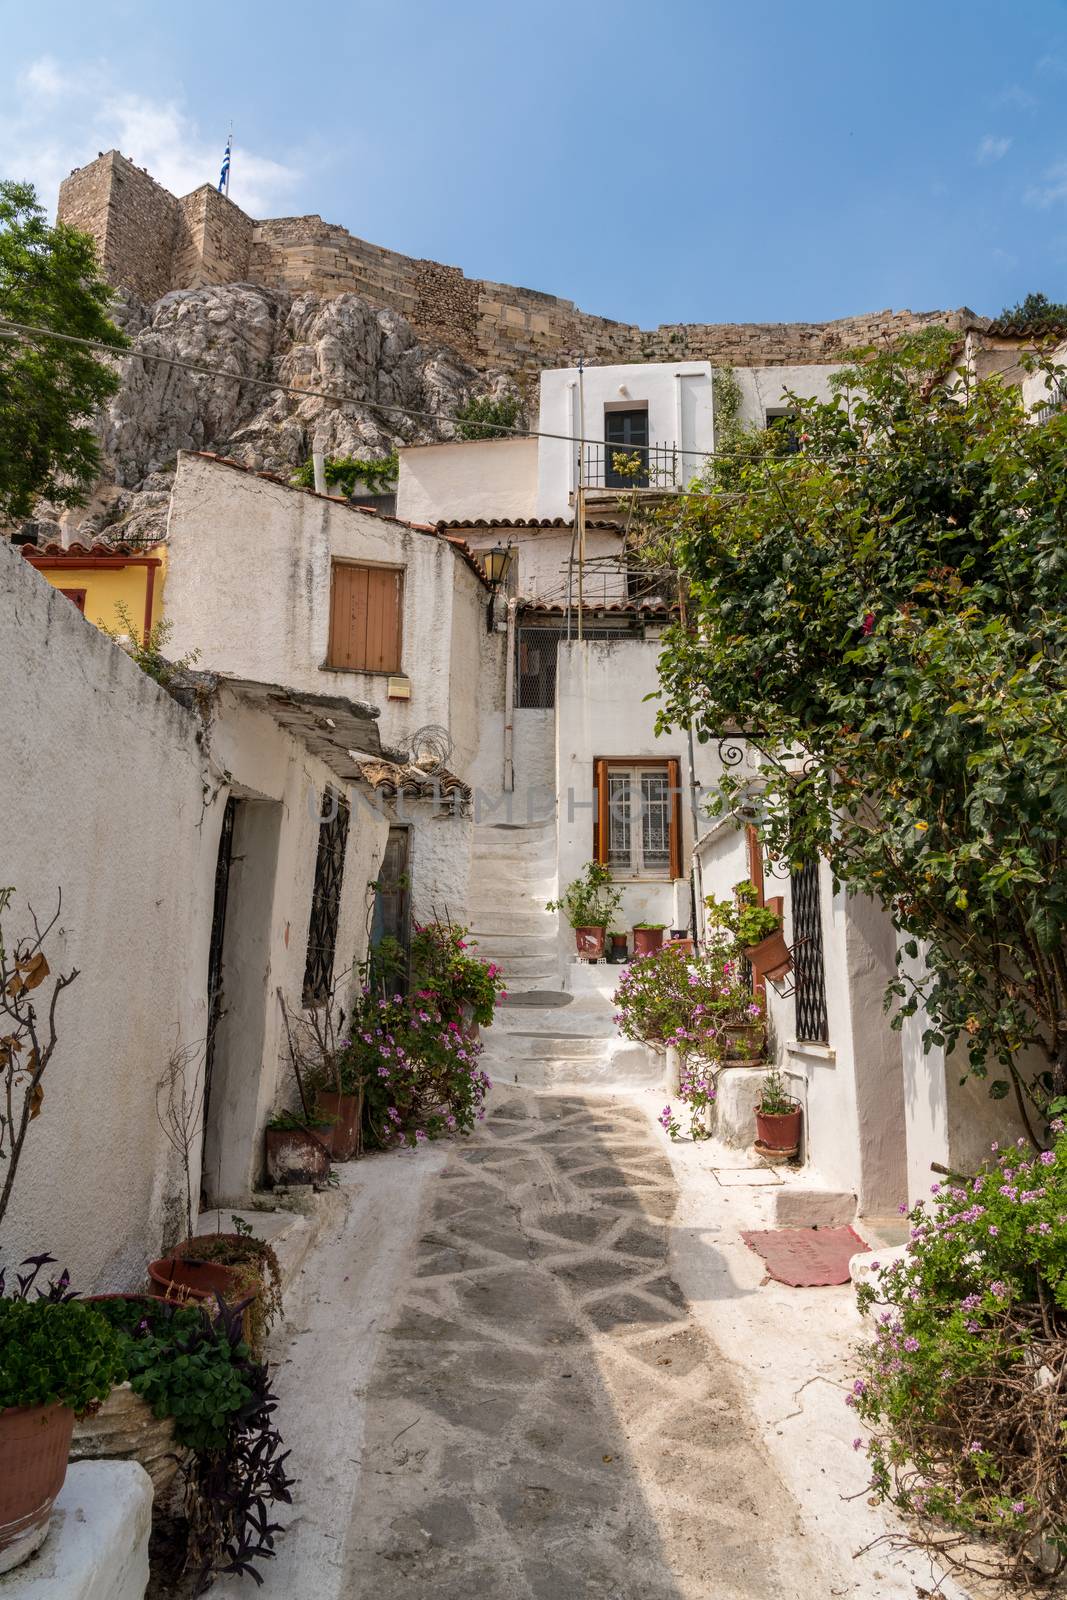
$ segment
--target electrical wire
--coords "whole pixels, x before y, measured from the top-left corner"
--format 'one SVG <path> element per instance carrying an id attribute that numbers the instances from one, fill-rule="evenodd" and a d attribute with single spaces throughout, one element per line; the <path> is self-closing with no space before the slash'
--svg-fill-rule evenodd
<path id="1" fill-rule="evenodd" d="M 281 391 L 302 398 L 317 398 L 341 405 L 356 406 L 368 411 L 398 415 L 421 421 L 457 423 L 455 416 L 444 412 L 423 410 L 349 396 L 341 392 L 306 388 L 275 380 L 235 373 L 201 363 L 188 362 L 177 357 L 135 348 L 118 348 L 108 343 L 0 318 L 0 336 L 17 337 L 30 342 L 49 340 L 98 351 L 118 360 L 137 359 L 159 363 L 198 375 L 220 378 L 274 392 Z M 492 423 L 493 434 L 507 434 L 519 438 L 544 439 L 578 445 L 590 445 L 618 449 L 618 442 Z M 687 448 L 679 451 L 680 456 L 704 459 L 738 459 L 738 451 L 708 451 Z"/>

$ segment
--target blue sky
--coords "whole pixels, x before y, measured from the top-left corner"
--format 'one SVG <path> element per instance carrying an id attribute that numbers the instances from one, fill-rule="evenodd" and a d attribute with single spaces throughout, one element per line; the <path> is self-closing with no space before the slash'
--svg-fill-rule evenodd
<path id="1" fill-rule="evenodd" d="M 152 0 L 41 0 L 32 6 L 5 0 L 0 78 L 0 174 L 34 179 L 51 206 L 64 172 L 115 145 L 179 193 L 216 178 L 228 125 L 235 124 L 232 197 L 257 216 L 316 212 L 377 243 L 462 266 L 468 274 L 566 295 L 588 311 L 637 322 L 824 319 L 888 306 L 924 309 L 965 304 L 991 315 L 1034 288 L 1067 300 L 1067 1 L 811 0 L 811 4 L 552 0 L 532 6 L 488 0 L 289 0 L 161 5 Z"/>

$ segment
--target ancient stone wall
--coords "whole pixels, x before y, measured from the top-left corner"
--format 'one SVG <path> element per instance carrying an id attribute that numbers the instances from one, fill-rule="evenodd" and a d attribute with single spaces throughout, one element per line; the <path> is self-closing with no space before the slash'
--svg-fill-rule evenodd
<path id="1" fill-rule="evenodd" d="M 181 244 L 175 253 L 173 276 L 175 287 L 200 287 L 248 280 L 254 223 L 241 209 L 211 185 L 204 185 L 179 201 Z"/>
<path id="2" fill-rule="evenodd" d="M 94 236 L 104 273 L 111 283 L 131 289 L 147 302 L 158 298 L 174 286 L 174 268 L 180 218 L 180 203 L 146 172 L 115 151 L 110 151 L 89 165 L 75 171 L 61 184 L 57 217 Z"/>
<path id="3" fill-rule="evenodd" d="M 662 325 L 650 331 L 583 312 L 568 300 L 524 288 L 467 278 L 461 269 L 428 260 L 417 260 L 365 241 L 315 215 L 254 221 L 208 184 L 179 201 L 115 151 L 68 177 L 60 192 L 60 216 L 95 234 L 108 278 L 152 300 L 170 289 L 247 281 L 285 290 L 330 296 L 355 292 L 376 308 L 395 310 L 409 320 L 424 343 L 445 343 L 483 370 L 519 373 L 572 363 L 580 354 L 593 363 L 704 359 L 741 366 L 818 364 L 839 361 L 849 348 L 931 323 L 961 328 L 976 321 L 969 311 L 916 313 L 887 310 L 826 323 Z"/>

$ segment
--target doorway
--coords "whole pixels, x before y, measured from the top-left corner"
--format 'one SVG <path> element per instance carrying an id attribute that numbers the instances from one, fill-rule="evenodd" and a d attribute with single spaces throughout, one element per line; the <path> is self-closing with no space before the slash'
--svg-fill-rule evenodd
<path id="1" fill-rule="evenodd" d="M 386 845 L 377 879 L 370 934 L 370 959 L 373 984 L 406 988 L 410 949 L 410 827 L 395 825 L 390 827 Z"/>

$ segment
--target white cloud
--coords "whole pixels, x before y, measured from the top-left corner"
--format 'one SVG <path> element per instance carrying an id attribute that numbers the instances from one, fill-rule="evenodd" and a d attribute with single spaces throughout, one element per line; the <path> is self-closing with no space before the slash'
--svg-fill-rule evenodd
<path id="1" fill-rule="evenodd" d="M 1040 183 L 1031 186 L 1026 192 L 1024 198 L 1028 204 L 1042 208 L 1047 208 L 1059 202 L 1067 201 L 1067 161 L 1059 161 L 1045 170 Z"/>
<path id="2" fill-rule="evenodd" d="M 1040 103 L 1036 96 L 1016 83 L 1007 86 L 992 97 L 991 105 L 999 109 L 1017 110 L 1025 112 L 1034 110 Z"/>
<path id="3" fill-rule="evenodd" d="M 100 152 L 116 147 L 178 196 L 219 178 L 227 130 L 221 123 L 217 135 L 208 141 L 179 98 L 156 98 L 122 89 L 106 62 L 85 64 L 74 71 L 47 54 L 30 63 L 18 75 L 15 92 L 6 96 L 7 109 L 0 111 L 0 175 L 34 182 L 45 205 L 54 213 L 59 184 L 73 167 L 86 165 Z M 270 216 L 301 176 L 294 166 L 245 149 L 236 130 L 231 168 L 230 197 L 252 216 Z"/>
<path id="4" fill-rule="evenodd" d="M 1007 153 L 1013 142 L 1010 137 L 996 136 L 987 133 L 981 140 L 976 151 L 976 159 L 979 164 L 988 164 L 1001 160 Z"/>

